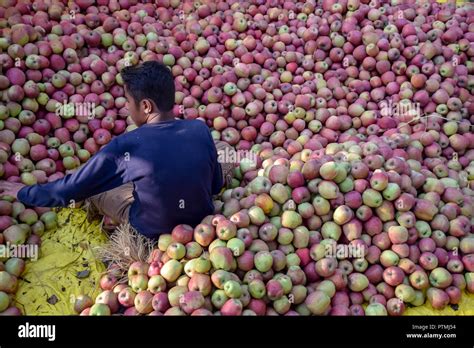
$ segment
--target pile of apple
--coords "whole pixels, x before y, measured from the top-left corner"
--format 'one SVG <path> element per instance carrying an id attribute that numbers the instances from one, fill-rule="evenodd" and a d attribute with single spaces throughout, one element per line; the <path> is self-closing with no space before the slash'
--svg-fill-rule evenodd
<path id="1" fill-rule="evenodd" d="M 314 0 L 299 3 L 279 0 L 237 1 L 198 1 L 160 0 L 152 4 L 129 0 L 83 0 L 64 2 L 56 0 L 8 1 L 0 10 L 0 99 L 4 102 L 0 107 L 0 177 L 29 184 L 56 180 L 86 161 L 114 136 L 134 127 L 128 116 L 120 72 L 124 67 L 149 60 L 157 60 L 169 66 L 174 76 L 177 91 L 175 114 L 186 119 L 202 119 L 211 127 L 213 136 L 226 141 L 238 149 L 249 150 L 253 144 L 269 140 L 276 147 L 303 134 L 309 135 L 311 146 L 339 141 L 340 137 L 378 135 L 395 130 L 408 134 L 426 128 L 438 133 L 423 141 L 426 151 L 439 153 L 448 158 L 455 153 L 462 153 L 474 139 L 470 129 L 474 107 L 471 98 L 474 84 L 472 8 L 425 2 L 419 5 L 413 0 L 400 3 L 376 0 L 326 0 L 319 4 Z M 413 118 L 380 112 L 389 99 L 394 104 L 420 106 L 421 113 L 429 116 L 424 124 Z M 409 121 L 409 126 L 400 126 L 401 121 Z"/>
<path id="2" fill-rule="evenodd" d="M 14 304 L 14 296 L 16 292 L 18 283 L 18 279 L 22 274 L 25 268 L 25 260 L 39 257 L 39 247 L 41 244 L 41 237 L 46 231 L 50 231 L 56 228 L 57 222 L 56 213 L 48 208 L 27 208 L 21 202 L 9 200 L 5 198 L 0 201 L 0 315 L 21 315 L 20 311 Z M 37 249 L 33 249 L 34 245 Z"/>
<path id="3" fill-rule="evenodd" d="M 102 278 L 100 282 L 103 291 L 95 301 L 81 297 L 76 304 L 76 310 L 84 315 L 101 315 L 119 313 L 127 315 L 211 315 L 402 315 L 407 306 L 421 306 L 427 301 L 437 310 L 451 304 L 458 304 L 464 290 L 474 294 L 474 238 L 471 221 L 474 215 L 474 197 L 466 182 L 459 178 L 463 171 L 453 173 L 440 158 L 437 170 L 431 170 L 428 164 L 434 157 L 419 161 L 412 156 L 419 141 L 398 133 L 388 137 L 373 138 L 366 142 L 353 140 L 331 144 L 320 150 L 296 150 L 298 141 L 286 142 L 285 146 L 275 149 L 268 143 L 253 146 L 261 163 L 257 171 L 242 162 L 239 169 L 245 174 L 255 172 L 256 176 L 248 183 L 225 191 L 221 201 L 216 201 L 216 214 L 207 217 L 195 228 L 185 225 L 177 225 L 171 234 L 161 235 L 150 263 L 136 262 L 129 267 L 128 284 L 116 285 L 113 273 Z M 335 252 L 337 245 L 350 246 L 360 254 Z M 465 155 L 474 161 L 474 152 L 472 148 Z"/>
<path id="4" fill-rule="evenodd" d="M 402 313 L 405 303 L 422 304 L 425 295 L 436 309 L 458 301 L 461 288 L 472 290 L 472 237 L 474 173 L 474 10 L 469 3 L 461 7 L 427 1 L 343 0 L 304 1 L 264 0 L 197 1 L 159 0 L 152 4 L 131 0 L 24 0 L 6 0 L 0 12 L 0 178 L 29 185 L 55 180 L 79 167 L 115 136 L 134 128 L 128 114 L 120 71 L 126 66 L 155 59 L 170 67 L 176 82 L 176 116 L 186 119 L 199 119 L 207 123 L 214 138 L 224 140 L 240 151 L 251 151 L 258 155 L 257 163 L 244 159 L 237 168 L 233 186 L 216 203 L 216 216 L 203 220 L 204 231 L 213 230 L 218 238 L 206 245 L 186 238 L 163 236 L 154 262 L 163 263 L 148 274 L 146 265 L 134 265 L 129 280 L 139 305 L 123 299 L 128 312 L 148 313 L 150 294 L 162 298 L 167 290 L 169 310 L 163 302 L 153 312 L 168 313 L 216 312 L 227 313 L 334 314 L 363 313 L 361 302 L 371 302 L 365 313 Z M 329 259 L 320 255 L 328 243 L 365 246 L 365 258 Z M 113 291 L 131 292 L 109 284 L 90 312 L 120 312 Z M 227 240 L 219 224 L 222 215 L 236 234 Z M 160 282 L 166 280 L 165 290 L 154 294 L 143 284 Z M 78 308 L 90 308 L 91 298 L 80 299 Z M 207 264 L 195 273 L 194 264 Z M 178 301 L 190 298 L 190 307 Z"/>

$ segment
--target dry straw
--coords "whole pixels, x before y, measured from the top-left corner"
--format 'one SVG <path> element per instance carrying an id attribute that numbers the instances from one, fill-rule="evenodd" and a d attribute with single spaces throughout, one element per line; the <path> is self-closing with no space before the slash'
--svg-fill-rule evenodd
<path id="1" fill-rule="evenodd" d="M 107 266 L 107 272 L 112 273 L 121 282 L 127 281 L 127 274 L 129 266 L 135 261 L 147 262 L 155 246 L 155 242 L 140 234 L 129 224 L 122 224 L 111 234 L 108 242 L 102 246 L 97 247 L 96 253 L 97 257 L 103 261 Z"/>

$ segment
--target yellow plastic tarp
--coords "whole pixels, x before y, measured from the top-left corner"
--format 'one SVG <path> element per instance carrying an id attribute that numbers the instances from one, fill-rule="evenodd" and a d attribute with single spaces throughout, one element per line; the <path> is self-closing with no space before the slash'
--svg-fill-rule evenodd
<path id="1" fill-rule="evenodd" d="M 85 212 L 79 209 L 62 209 L 58 214 L 58 230 L 43 235 L 40 256 L 37 261 L 28 262 L 16 295 L 17 304 L 26 315 L 70 315 L 75 314 L 73 307 L 75 296 L 86 293 L 94 299 L 100 291 L 98 282 L 106 267 L 95 258 L 93 248 L 102 244 L 107 240 L 106 235 L 101 232 L 98 221 L 91 223 L 87 221 Z M 408 308 L 405 315 L 474 315 L 474 295 L 464 292 L 457 311 L 449 306 L 443 310 L 434 310 L 429 303 L 419 307 Z"/>
<path id="2" fill-rule="evenodd" d="M 474 315 L 474 295 L 464 291 L 460 302 L 458 305 L 457 310 L 454 309 L 450 306 L 448 306 L 442 310 L 437 310 L 432 308 L 431 304 L 427 301 L 423 306 L 408 308 L 405 313 L 405 314 L 410 316 L 437 315 L 453 316 L 460 315 Z"/>
<path id="3" fill-rule="evenodd" d="M 85 211 L 79 209 L 62 209 L 58 214 L 58 230 L 43 234 L 42 243 L 38 260 L 27 262 L 25 271 L 21 278 L 16 296 L 17 305 L 25 315 L 70 315 L 75 314 L 73 307 L 76 295 L 87 294 L 94 299 L 100 291 L 98 282 L 105 269 L 104 264 L 95 258 L 93 248 L 104 243 L 107 239 L 106 235 L 101 231 L 98 220 L 90 224 L 87 220 Z"/>

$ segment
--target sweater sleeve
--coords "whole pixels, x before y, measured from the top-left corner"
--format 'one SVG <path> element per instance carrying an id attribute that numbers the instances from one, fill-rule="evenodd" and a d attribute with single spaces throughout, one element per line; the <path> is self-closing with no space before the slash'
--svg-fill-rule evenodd
<path id="1" fill-rule="evenodd" d="M 78 202 L 95 195 L 115 188 L 125 183 L 124 174 L 125 168 L 121 160 L 122 154 L 119 150 L 116 138 L 95 155 L 81 168 L 77 171 L 53 182 L 28 186 L 20 190 L 18 194 L 18 199 L 23 203 L 31 206 L 46 207 L 66 206 L 73 201 Z"/>
<path id="2" fill-rule="evenodd" d="M 220 193 L 221 190 L 224 185 L 224 179 L 222 173 L 221 165 L 216 159 L 215 163 L 213 179 L 212 184 L 212 194 L 214 195 Z"/>
<path id="3" fill-rule="evenodd" d="M 215 141 L 212 137 L 208 127 L 203 127 L 206 133 L 209 140 L 209 147 L 210 145 L 212 155 L 211 155 L 213 167 L 213 171 L 212 184 L 211 193 L 214 195 L 219 194 L 224 185 L 224 178 L 222 173 L 222 169 L 221 165 L 218 160 L 217 150 Z"/>

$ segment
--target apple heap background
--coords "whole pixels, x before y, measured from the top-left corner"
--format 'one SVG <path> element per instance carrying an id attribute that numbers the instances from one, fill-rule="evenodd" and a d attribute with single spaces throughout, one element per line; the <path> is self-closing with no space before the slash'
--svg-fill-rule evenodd
<path id="1" fill-rule="evenodd" d="M 84 163 L 113 137 L 135 127 L 128 117 L 120 72 L 123 67 L 154 59 L 168 65 L 176 78 L 176 117 L 203 120 L 210 128 L 214 138 L 226 141 L 239 151 L 256 155 L 256 162 L 246 157 L 237 164 L 233 185 L 215 200 L 216 214 L 206 217 L 197 228 L 181 225 L 160 238 L 151 258 L 130 264 L 125 283 L 116 284 L 121 275 L 113 267 L 99 280 L 102 291 L 98 296 L 75 296 L 69 305 L 82 315 L 185 315 L 402 315 L 408 307 L 426 304 L 437 310 L 457 303 L 474 291 L 473 183 L 474 173 L 473 95 L 474 12 L 471 4 L 459 6 L 421 1 L 210 1 L 161 0 L 151 4 L 132 0 L 106 1 L 83 0 L 79 1 L 4 1 L 0 10 L 0 178 L 29 185 L 58 179 Z M 38 245 L 57 228 L 57 214 L 49 209 L 27 207 L 6 197 L 0 203 L 0 252 L 12 245 Z M 21 313 L 13 297 L 25 267 L 25 260 L 2 253 L 0 260 L 0 313 L 10 315 Z M 78 277 L 88 277 L 88 273 L 78 272 Z M 54 306 L 54 296 L 47 299 Z"/>

